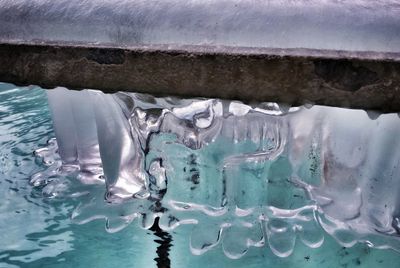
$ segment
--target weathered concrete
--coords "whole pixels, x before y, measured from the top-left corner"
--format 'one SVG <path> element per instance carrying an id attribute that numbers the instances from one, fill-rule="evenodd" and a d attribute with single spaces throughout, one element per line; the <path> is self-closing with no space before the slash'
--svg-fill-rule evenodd
<path id="1" fill-rule="evenodd" d="M 338 51 L 325 51 L 298 49 L 289 50 L 212 47 L 199 47 L 193 46 L 172 48 L 168 46 L 120 48 L 49 44 L 18 44 L 0 44 L 0 81 L 24 85 L 33 84 L 48 88 L 63 86 L 76 89 L 85 88 L 99 89 L 105 92 L 128 91 L 144 92 L 157 95 L 174 95 L 196 97 L 213 97 L 242 100 L 247 102 L 258 101 L 269 101 L 282 102 L 298 105 L 306 102 L 334 106 L 380 110 L 385 112 L 400 111 L 400 55 L 385 53 L 361 53 Z"/>

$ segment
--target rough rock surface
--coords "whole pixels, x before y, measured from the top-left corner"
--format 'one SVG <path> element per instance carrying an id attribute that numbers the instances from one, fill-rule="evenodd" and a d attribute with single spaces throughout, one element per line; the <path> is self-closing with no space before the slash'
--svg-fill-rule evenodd
<path id="1" fill-rule="evenodd" d="M 182 47 L 156 46 L 121 48 L 50 44 L 17 44 L 0 44 L 0 81 L 24 85 L 34 84 L 47 88 L 62 86 L 76 89 L 87 88 L 99 89 L 105 92 L 128 91 L 144 92 L 156 95 L 175 95 L 191 97 L 212 97 L 241 100 L 247 102 L 273 101 L 297 105 L 307 103 L 344 107 L 378 110 L 385 112 L 400 112 L 400 55 L 387 53 L 331 51 L 298 49 L 285 50 L 277 49 L 262 49 L 192 46 Z"/>

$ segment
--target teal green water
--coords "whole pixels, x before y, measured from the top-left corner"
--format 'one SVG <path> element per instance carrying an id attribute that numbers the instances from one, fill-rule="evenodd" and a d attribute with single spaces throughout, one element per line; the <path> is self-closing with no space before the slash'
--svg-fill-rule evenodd
<path id="1" fill-rule="evenodd" d="M 0 84 L 0 256 L 0 268 L 13 267 L 157 267 L 157 249 L 160 245 L 159 238 L 150 230 L 144 230 L 133 224 L 119 232 L 110 234 L 104 230 L 104 221 L 100 220 L 81 225 L 71 224 L 70 219 L 71 212 L 77 204 L 73 199 L 59 200 L 46 199 L 42 195 L 40 189 L 34 189 L 29 184 L 29 178 L 32 174 L 46 168 L 37 162 L 32 153 L 35 149 L 45 146 L 48 139 L 54 137 L 45 91 L 39 88 L 17 88 L 8 84 Z M 371 249 L 365 245 L 359 244 L 351 248 L 344 248 L 326 234 L 324 245 L 317 249 L 311 249 L 298 242 L 293 253 L 289 258 L 280 258 L 274 255 L 268 247 L 251 248 L 248 254 L 237 260 L 227 259 L 219 246 L 201 256 L 193 256 L 189 249 L 189 239 L 192 226 L 181 226 L 170 233 L 172 240 L 167 256 L 170 261 L 169 267 L 325 267 L 400 267 L 400 255 L 394 251 Z M 159 262 L 158 267 L 168 267 L 168 262 Z"/>

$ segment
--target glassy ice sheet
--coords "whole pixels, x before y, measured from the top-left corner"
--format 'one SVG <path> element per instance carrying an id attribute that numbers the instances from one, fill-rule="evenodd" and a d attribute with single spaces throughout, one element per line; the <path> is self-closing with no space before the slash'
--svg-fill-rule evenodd
<path id="1" fill-rule="evenodd" d="M 0 267 L 214 267 L 339 267 L 396 267 L 400 265 L 400 254 L 393 250 L 376 248 L 399 248 L 398 137 L 400 125 L 397 114 L 381 115 L 360 111 L 323 107 L 295 108 L 269 103 L 246 105 L 239 102 L 215 100 L 184 100 L 173 98 L 156 98 L 147 95 L 122 93 L 106 95 L 96 91 L 70 91 L 60 88 L 48 92 L 50 106 L 45 91 L 37 87 L 19 88 L 9 84 L 0 84 L 0 190 L 2 198 L 0 204 Z M 159 217 L 160 230 L 153 225 L 155 217 Z"/>
<path id="2" fill-rule="evenodd" d="M 157 45 L 188 46 L 207 45 L 219 49 L 223 46 L 269 48 L 299 48 L 359 51 L 400 52 L 400 3 L 396 0 L 354 0 L 350 1 L 328 0 L 122 0 L 118 1 L 110 0 L 0 0 L 0 42 L 54 42 L 120 46 Z"/>

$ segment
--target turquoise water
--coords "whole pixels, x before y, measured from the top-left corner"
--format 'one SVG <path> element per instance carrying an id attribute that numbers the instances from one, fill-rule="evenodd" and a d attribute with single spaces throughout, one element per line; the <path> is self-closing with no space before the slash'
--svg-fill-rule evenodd
<path id="1" fill-rule="evenodd" d="M 335 241 L 329 235 L 325 235 L 325 242 L 320 248 L 311 249 L 298 242 L 293 254 L 286 258 L 276 257 L 267 246 L 259 248 L 250 248 L 249 253 L 237 260 L 228 259 L 219 246 L 200 256 L 192 255 L 189 248 L 189 238 L 193 227 L 189 225 L 179 227 L 169 234 L 151 230 L 144 230 L 133 224 L 119 232 L 111 234 L 105 231 L 104 219 L 81 225 L 71 223 L 70 218 L 73 209 L 77 206 L 78 200 L 67 198 L 50 199 L 43 196 L 41 189 L 33 187 L 28 183 L 31 175 L 46 168 L 33 154 L 34 149 L 46 146 L 46 142 L 55 135 L 53 129 L 45 90 L 36 87 L 20 88 L 7 84 L 0 84 L 0 250 L 0 267 L 180 267 L 333 267 L 400 267 L 400 255 L 394 251 L 373 249 L 364 244 L 358 244 L 351 248 L 344 248 Z"/>

